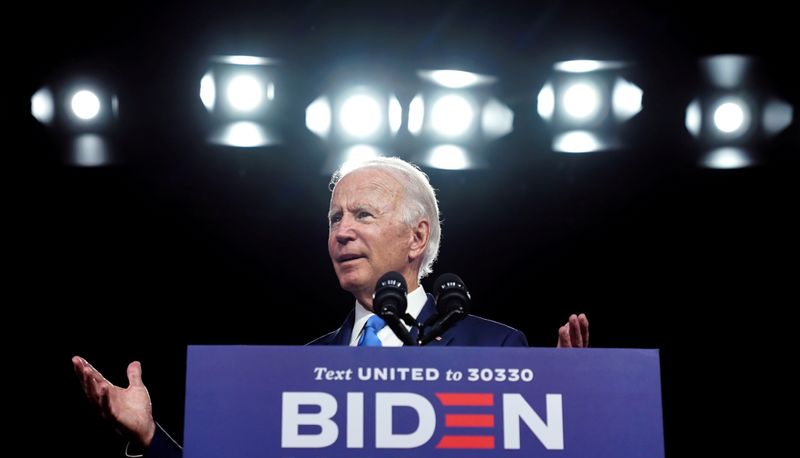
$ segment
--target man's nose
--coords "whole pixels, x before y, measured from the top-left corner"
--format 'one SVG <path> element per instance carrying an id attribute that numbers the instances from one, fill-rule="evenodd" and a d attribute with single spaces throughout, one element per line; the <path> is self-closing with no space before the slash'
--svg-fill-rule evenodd
<path id="1" fill-rule="evenodd" d="M 350 217 L 344 216 L 337 225 L 334 235 L 338 243 L 343 244 L 347 243 L 352 240 L 356 238 L 355 232 L 352 225 L 353 221 Z"/>

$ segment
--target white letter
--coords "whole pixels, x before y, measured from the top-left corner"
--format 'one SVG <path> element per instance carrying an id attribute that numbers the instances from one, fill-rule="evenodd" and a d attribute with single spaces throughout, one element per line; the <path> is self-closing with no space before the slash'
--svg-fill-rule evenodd
<path id="1" fill-rule="evenodd" d="M 369 368 L 365 368 L 359 367 L 358 370 L 358 376 L 360 380 L 369 380 L 371 377 L 371 369 Z"/>
<path id="2" fill-rule="evenodd" d="M 347 448 L 363 448 L 364 404 L 364 398 L 363 393 L 347 393 Z"/>
<path id="3" fill-rule="evenodd" d="M 520 449 L 520 443 L 519 420 L 522 419 L 534 434 L 548 450 L 564 450 L 562 407 L 562 398 L 560 394 L 546 394 L 547 423 L 543 421 L 520 394 L 514 393 L 512 394 L 503 394 L 504 443 L 505 449 Z"/>
<path id="4" fill-rule="evenodd" d="M 435 412 L 430 402 L 422 396 L 414 393 L 376 393 L 376 448 L 412 448 L 421 446 L 429 441 L 435 431 Z M 392 426 L 392 415 L 394 406 L 413 408 L 417 413 L 419 420 L 416 430 L 407 434 L 394 434 Z"/>
<path id="5" fill-rule="evenodd" d="M 439 379 L 439 373 L 438 369 L 434 368 L 427 368 L 426 371 L 426 380 L 430 381 L 434 381 Z"/>
<path id="6" fill-rule="evenodd" d="M 321 380 L 322 377 L 326 370 L 326 368 L 322 367 L 317 367 L 312 370 L 315 372 L 315 380 Z"/>
<path id="7" fill-rule="evenodd" d="M 331 446 L 338 439 L 338 426 L 331 419 L 337 410 L 337 401 L 332 395 L 322 392 L 284 392 L 282 399 L 282 413 L 281 446 L 285 448 L 321 448 Z M 318 425 L 321 429 L 320 434 L 299 434 L 300 425 Z M 300 413 L 298 408 L 302 405 L 315 405 L 320 407 L 320 413 Z"/>

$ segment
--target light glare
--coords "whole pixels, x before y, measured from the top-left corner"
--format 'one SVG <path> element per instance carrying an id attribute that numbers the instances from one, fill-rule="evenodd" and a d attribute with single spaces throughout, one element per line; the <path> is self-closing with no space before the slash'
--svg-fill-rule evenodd
<path id="1" fill-rule="evenodd" d="M 227 125 L 221 137 L 221 143 L 227 145 L 237 147 L 257 147 L 267 145 L 269 142 L 268 136 L 261 126 L 253 122 L 243 121 L 239 121 Z"/>
<path id="2" fill-rule="evenodd" d="M 701 60 L 701 66 L 706 69 L 706 74 L 715 86 L 726 89 L 733 89 L 743 84 L 747 78 L 747 74 L 753 63 L 753 59 L 747 56 L 739 55 L 719 55 L 706 58 Z"/>
<path id="3" fill-rule="evenodd" d="M 424 118 L 424 102 L 422 96 L 418 94 L 414 97 L 410 103 L 409 108 L 408 129 L 411 134 L 418 135 L 421 131 Z"/>
<path id="4" fill-rule="evenodd" d="M 447 95 L 438 99 L 433 105 L 431 112 L 431 124 L 433 129 L 440 134 L 447 137 L 457 137 L 465 134 L 470 127 L 474 117 L 473 110 L 470 104 L 464 97 L 457 95 Z"/>
<path id="5" fill-rule="evenodd" d="M 510 133 L 513 129 L 514 114 L 512 110 L 495 98 L 491 98 L 484 106 L 482 114 L 482 125 L 484 136 L 488 139 L 495 139 Z"/>
<path id="6" fill-rule="evenodd" d="M 792 122 L 793 114 L 793 107 L 787 103 L 777 99 L 770 99 L 765 105 L 763 115 L 763 126 L 765 131 L 768 135 L 772 135 L 776 134 L 787 127 Z"/>
<path id="7" fill-rule="evenodd" d="M 229 82 L 227 89 L 227 97 L 229 102 L 234 109 L 243 112 L 248 112 L 252 111 L 262 103 L 264 96 L 262 85 L 258 79 L 250 75 L 238 75 Z"/>
<path id="8" fill-rule="evenodd" d="M 703 160 L 703 165 L 710 168 L 721 169 L 735 169 L 747 167 L 753 165 L 753 161 L 744 149 L 732 147 L 723 147 L 710 151 Z"/>
<path id="9" fill-rule="evenodd" d="M 110 158 L 109 149 L 106 140 L 101 136 L 94 134 L 83 134 L 76 136 L 73 140 L 73 147 L 71 161 L 73 165 L 84 167 L 96 167 L 105 165 L 110 163 Z"/>
<path id="10" fill-rule="evenodd" d="M 544 86 L 539 93 L 537 99 L 537 111 L 542 118 L 547 121 L 551 121 L 553 115 L 555 103 L 555 98 L 552 84 L 548 81 Z"/>
<path id="11" fill-rule="evenodd" d="M 330 132 L 331 124 L 331 108 L 329 100 L 323 96 L 312 102 L 306 109 L 306 127 L 312 132 L 323 138 L 327 138 Z"/>
<path id="12" fill-rule="evenodd" d="M 599 110 L 600 102 L 600 97 L 599 92 L 596 86 L 588 83 L 576 83 L 569 86 L 564 92 L 562 99 L 563 106 L 567 114 L 577 120 L 584 120 L 596 115 Z"/>
<path id="13" fill-rule="evenodd" d="M 201 78 L 200 87 L 200 97 L 203 104 L 209 112 L 213 112 L 216 96 L 216 91 L 213 73 L 209 71 Z"/>
<path id="14" fill-rule="evenodd" d="M 741 133 L 746 129 L 747 119 L 745 108 L 742 103 L 734 101 L 720 103 L 714 111 L 713 118 L 714 124 L 722 133 L 729 134 Z"/>
<path id="15" fill-rule="evenodd" d="M 624 67 L 624 62 L 612 61 L 590 60 L 571 60 L 556 63 L 554 66 L 555 70 L 570 73 L 587 73 L 602 70 L 618 69 Z"/>
<path id="16" fill-rule="evenodd" d="M 82 120 L 90 120 L 94 118 L 99 114 L 100 108 L 100 101 L 96 94 L 88 90 L 80 90 L 74 94 L 71 100 L 71 108 L 74 114 Z"/>
<path id="17" fill-rule="evenodd" d="M 375 134 L 378 130 L 381 124 L 382 120 L 381 108 L 379 103 L 374 97 L 364 94 L 359 94 L 348 97 L 342 105 L 340 111 L 341 122 L 344 132 L 357 139 L 365 139 Z"/>
<path id="18" fill-rule="evenodd" d="M 428 161 L 429 165 L 435 168 L 449 170 L 461 170 L 469 168 L 469 161 L 467 152 L 462 147 L 455 145 L 440 145 L 432 149 Z"/>
<path id="19" fill-rule="evenodd" d="M 399 101 L 396 96 L 392 95 L 389 99 L 389 114 L 388 119 L 389 123 L 389 127 L 392 134 L 397 134 L 401 126 L 402 120 L 402 109 Z"/>
<path id="20" fill-rule="evenodd" d="M 458 70 L 436 70 L 426 71 L 424 70 L 417 73 L 422 78 L 430 81 L 440 86 L 452 89 L 460 89 L 477 86 L 478 85 L 492 83 L 496 81 L 496 77 Z"/>
<path id="21" fill-rule="evenodd" d="M 618 76 L 612 94 L 612 107 L 616 120 L 620 122 L 626 121 L 640 112 L 642 108 L 642 99 L 643 93 L 642 89 L 630 82 Z"/>
<path id="22" fill-rule="evenodd" d="M 45 87 L 38 90 L 31 98 L 31 112 L 35 119 L 44 124 L 48 125 L 53 121 L 55 113 L 54 104 L 54 98 L 51 91 Z"/>
<path id="23" fill-rule="evenodd" d="M 694 137 L 698 138 L 700 135 L 702 120 L 702 112 L 699 100 L 695 99 L 687 107 L 685 119 L 685 125 L 687 129 Z"/>
<path id="24" fill-rule="evenodd" d="M 596 135 L 587 131 L 570 131 L 557 136 L 554 140 L 553 149 L 556 151 L 570 153 L 585 153 L 597 151 L 602 148 L 602 143 Z"/>

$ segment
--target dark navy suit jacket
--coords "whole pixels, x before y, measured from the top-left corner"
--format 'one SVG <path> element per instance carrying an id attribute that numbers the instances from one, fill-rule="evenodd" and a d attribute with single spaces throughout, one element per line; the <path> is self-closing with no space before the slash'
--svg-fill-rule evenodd
<path id="1" fill-rule="evenodd" d="M 526 338 L 522 332 L 501 323 L 470 315 L 457 322 L 443 333 L 440 339 L 433 340 L 426 346 L 528 346 Z M 181 458 L 182 451 L 179 445 L 169 437 L 167 433 L 159 426 L 151 444 L 146 453 L 146 457 L 161 458 Z M 308 345 L 349 345 L 351 339 L 356 312 L 352 310 L 341 327 L 309 343 Z M 435 307 L 432 295 L 428 295 L 428 299 L 417 318 L 418 322 L 424 322 L 435 313 Z M 416 330 L 412 330 L 412 337 L 416 338 Z"/>
<path id="2" fill-rule="evenodd" d="M 452 326 L 441 335 L 441 339 L 435 339 L 425 346 L 485 346 L 489 347 L 500 346 L 528 346 L 527 340 L 522 332 L 500 323 L 475 316 L 469 315 Z M 341 327 L 309 343 L 308 345 L 350 345 L 356 311 L 352 310 Z M 429 293 L 428 299 L 417 318 L 418 322 L 424 322 L 436 312 L 433 298 Z M 412 337 L 417 338 L 416 329 L 411 330 Z"/>

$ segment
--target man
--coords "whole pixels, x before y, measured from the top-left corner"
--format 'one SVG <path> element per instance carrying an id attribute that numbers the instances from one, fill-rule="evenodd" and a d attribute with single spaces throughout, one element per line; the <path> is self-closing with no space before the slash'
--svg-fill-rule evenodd
<path id="1" fill-rule="evenodd" d="M 422 322 L 434 313 L 433 301 L 420 284 L 420 279 L 430 273 L 437 255 L 441 236 L 439 214 L 435 193 L 424 173 L 414 166 L 397 158 L 379 158 L 358 164 L 355 168 L 335 173 L 331 181 L 333 192 L 330 205 L 328 251 L 341 287 L 355 296 L 356 306 L 341 327 L 311 343 L 323 345 L 352 345 L 401 346 L 399 338 L 372 313 L 374 288 L 379 278 L 387 272 L 395 271 L 403 275 L 408 286 L 408 313 Z M 89 400 L 98 407 L 102 415 L 137 444 L 146 448 L 150 456 L 180 456 L 180 448 L 154 421 L 148 392 L 141 379 L 141 365 L 136 361 L 128 366 L 129 387 L 125 389 L 112 385 L 84 359 L 76 356 L 72 361 Z M 487 346 L 528 346 L 525 337 L 520 331 L 499 323 L 469 315 L 445 331 L 432 345 Z M 571 316 L 568 322 L 559 329 L 558 347 L 588 347 L 588 319 L 582 314 Z"/>

